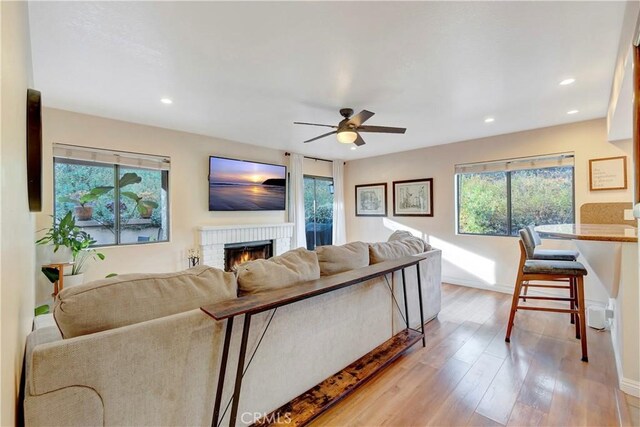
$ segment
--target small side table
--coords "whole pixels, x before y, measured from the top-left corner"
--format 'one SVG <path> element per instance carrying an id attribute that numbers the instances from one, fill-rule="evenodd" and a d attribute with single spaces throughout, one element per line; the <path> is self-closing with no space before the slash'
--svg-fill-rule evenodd
<path id="1" fill-rule="evenodd" d="M 55 298 L 59 292 L 63 290 L 64 284 L 64 268 L 67 266 L 71 266 L 75 263 L 71 262 L 67 262 L 65 263 L 55 263 L 44 265 L 43 264 L 42 268 L 52 268 L 58 270 L 59 273 L 58 278 L 59 279 L 52 283 L 54 287 L 52 295 Z"/>

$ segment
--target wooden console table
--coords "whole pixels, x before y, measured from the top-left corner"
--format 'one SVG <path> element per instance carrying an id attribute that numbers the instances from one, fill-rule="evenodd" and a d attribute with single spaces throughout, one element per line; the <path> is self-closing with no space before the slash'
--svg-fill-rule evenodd
<path id="1" fill-rule="evenodd" d="M 217 427 L 219 423 L 221 403 L 234 318 L 244 314 L 244 321 L 230 415 L 230 425 L 235 427 L 245 363 L 247 344 L 252 316 L 256 314 L 361 283 L 401 270 L 403 290 L 406 328 L 352 364 L 257 422 L 256 425 L 268 425 L 279 419 L 279 415 L 287 414 L 288 425 L 292 426 L 305 425 L 332 406 L 392 362 L 406 350 L 421 340 L 425 346 L 423 305 L 419 262 L 427 257 L 416 255 L 383 262 L 358 269 L 310 281 L 290 287 L 257 294 L 248 295 L 237 299 L 202 307 L 202 311 L 217 320 L 227 320 L 225 336 L 213 412 L 212 427 Z M 405 273 L 405 268 L 416 265 L 420 315 L 420 330 L 410 329 Z"/>

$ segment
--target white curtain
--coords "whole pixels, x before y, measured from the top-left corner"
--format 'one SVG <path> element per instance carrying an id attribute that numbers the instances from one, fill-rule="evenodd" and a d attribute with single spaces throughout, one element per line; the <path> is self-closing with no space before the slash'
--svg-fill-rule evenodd
<path id="1" fill-rule="evenodd" d="M 293 248 L 306 247 L 305 213 L 304 206 L 304 177 L 303 166 L 304 156 L 300 154 L 294 154 L 292 153 L 290 157 L 290 199 L 291 203 L 289 207 L 289 221 L 294 223 L 294 230 L 292 242 Z"/>
<path id="2" fill-rule="evenodd" d="M 346 220 L 345 216 L 344 199 L 344 162 L 336 159 L 333 163 L 333 182 L 334 190 L 333 213 L 333 245 L 340 245 L 346 243 L 346 228 L 345 224 Z"/>

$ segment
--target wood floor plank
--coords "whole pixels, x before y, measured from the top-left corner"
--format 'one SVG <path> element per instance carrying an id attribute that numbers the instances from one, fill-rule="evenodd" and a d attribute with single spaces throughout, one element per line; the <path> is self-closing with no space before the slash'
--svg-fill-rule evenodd
<path id="1" fill-rule="evenodd" d="M 468 422 L 466 426 L 473 427 L 496 427 L 503 426 L 503 424 L 498 423 L 475 412 Z"/>
<path id="2" fill-rule="evenodd" d="M 542 420 L 544 419 L 545 413 L 539 410 L 520 402 L 516 402 L 510 416 L 507 426 L 519 427 L 524 426 L 541 426 Z"/>
<path id="3" fill-rule="evenodd" d="M 452 392 L 434 413 L 427 425 L 439 426 L 465 424 L 473 415 L 478 404 L 504 361 L 503 359 L 487 354 L 483 354 L 465 375 Z"/>
<path id="4" fill-rule="evenodd" d="M 425 327 L 427 347 L 415 346 L 379 375 L 315 420 L 312 426 L 421 426 L 430 425 L 453 426 L 465 425 L 472 426 L 609 426 L 618 425 L 616 393 L 617 379 L 609 332 L 588 331 L 590 363 L 580 362 L 580 341 L 575 339 L 575 330 L 566 314 L 518 311 L 510 343 L 505 343 L 504 338 L 510 306 L 510 295 L 452 285 L 443 284 L 443 309 L 438 317 Z M 628 407 L 638 410 L 638 401 L 632 399 Z"/>

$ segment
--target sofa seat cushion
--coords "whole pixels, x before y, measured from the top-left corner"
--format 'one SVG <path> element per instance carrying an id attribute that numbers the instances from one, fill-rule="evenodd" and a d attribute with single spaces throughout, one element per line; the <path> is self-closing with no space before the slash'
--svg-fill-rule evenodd
<path id="1" fill-rule="evenodd" d="M 113 278 L 94 281 L 77 287 L 67 288 L 60 292 L 55 302 L 54 315 L 57 324 L 64 338 L 69 338 L 125 326 L 198 308 L 202 306 L 230 299 L 237 298 L 237 282 L 234 274 L 206 266 L 200 266 L 180 272 L 160 274 L 134 274 L 120 275 Z"/>
<path id="2" fill-rule="evenodd" d="M 242 294 L 251 294 L 281 288 L 288 287 L 298 283 L 320 278 L 320 271 L 317 254 L 304 248 L 299 248 L 287 252 L 282 255 L 270 258 L 251 261 L 241 264 L 237 269 L 238 285 Z"/>
<path id="3" fill-rule="evenodd" d="M 365 267 L 369 265 L 369 249 L 366 243 L 357 241 L 340 246 L 329 245 L 316 247 L 316 251 L 320 268 L 320 272 L 321 276 L 328 276 L 355 269 Z"/>
<path id="4" fill-rule="evenodd" d="M 425 252 L 425 242 L 421 239 L 412 236 L 400 240 L 396 240 L 387 242 L 373 243 L 369 245 L 370 264 L 374 264 L 389 260 L 397 259 L 406 256 L 413 255 Z"/>

